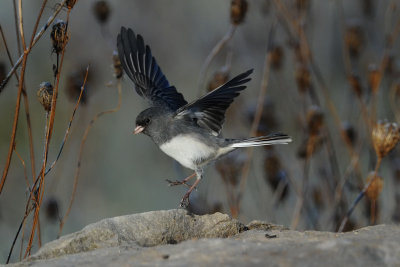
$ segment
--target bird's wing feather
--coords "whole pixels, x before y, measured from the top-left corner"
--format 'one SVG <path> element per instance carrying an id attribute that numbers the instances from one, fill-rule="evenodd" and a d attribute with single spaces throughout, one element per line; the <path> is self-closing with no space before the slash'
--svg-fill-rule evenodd
<path id="1" fill-rule="evenodd" d="M 176 112 L 175 118 L 180 119 L 188 119 L 194 121 L 199 126 L 210 131 L 212 134 L 217 135 L 220 133 L 225 117 L 225 111 L 233 101 L 233 99 L 239 95 L 241 91 L 247 87 L 243 85 L 252 79 L 248 77 L 253 71 L 252 69 L 237 76 L 226 83 L 205 95 L 197 100 L 179 108 Z"/>
<path id="2" fill-rule="evenodd" d="M 187 103 L 182 94 L 178 92 L 174 86 L 171 86 L 152 55 L 150 48 L 144 44 L 144 41 L 141 35 L 137 35 L 130 29 L 122 27 L 120 33 L 117 38 L 117 44 L 119 57 L 125 72 L 134 83 L 136 91 L 140 96 L 147 99 L 155 106 L 166 106 L 174 111 L 183 106 Z"/>

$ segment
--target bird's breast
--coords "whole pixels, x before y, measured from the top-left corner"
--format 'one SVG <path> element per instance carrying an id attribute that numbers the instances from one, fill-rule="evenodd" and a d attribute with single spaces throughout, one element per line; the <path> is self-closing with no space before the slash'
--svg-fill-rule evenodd
<path id="1" fill-rule="evenodd" d="M 206 144 L 199 139 L 194 136 L 188 135 L 179 135 L 174 137 L 168 141 L 160 145 L 160 149 L 165 153 L 176 160 L 182 165 L 188 168 L 195 170 L 199 166 L 206 164 L 207 162 L 215 157 L 217 151 L 212 147 Z"/>

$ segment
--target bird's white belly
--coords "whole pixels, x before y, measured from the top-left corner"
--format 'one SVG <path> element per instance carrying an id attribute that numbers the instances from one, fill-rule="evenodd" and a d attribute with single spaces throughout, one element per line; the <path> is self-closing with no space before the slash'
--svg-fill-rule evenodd
<path id="1" fill-rule="evenodd" d="M 188 168 L 195 170 L 197 165 L 201 165 L 207 163 L 203 161 L 207 161 L 215 156 L 215 150 L 211 147 L 205 144 L 198 139 L 194 137 L 187 135 L 178 135 L 160 146 L 160 149 L 165 153 L 176 160 L 182 165 Z"/>

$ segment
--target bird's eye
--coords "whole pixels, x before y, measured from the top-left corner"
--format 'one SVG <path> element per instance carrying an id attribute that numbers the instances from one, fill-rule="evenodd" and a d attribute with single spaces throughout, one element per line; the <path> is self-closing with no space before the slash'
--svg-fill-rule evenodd
<path id="1" fill-rule="evenodd" d="M 145 125 L 148 125 L 150 123 L 150 119 L 148 118 L 147 117 L 144 121 Z"/>

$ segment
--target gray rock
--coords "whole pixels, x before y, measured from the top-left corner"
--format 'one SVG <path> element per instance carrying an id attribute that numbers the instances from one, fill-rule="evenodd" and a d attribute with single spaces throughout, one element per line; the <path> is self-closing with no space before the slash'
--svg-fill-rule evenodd
<path id="1" fill-rule="evenodd" d="M 22 262 L 15 264 L 15 266 L 159 266 L 214 266 L 218 265 L 229 266 L 360 266 L 400 266 L 400 226 L 390 225 L 383 225 L 367 227 L 360 230 L 342 234 L 312 231 L 301 232 L 289 230 L 281 226 L 272 225 L 264 222 L 254 221 L 246 226 L 220 213 L 200 216 L 189 215 L 183 210 L 172 210 L 150 212 L 107 219 L 88 226 L 79 232 L 68 235 L 47 244 L 34 255 Z"/>

